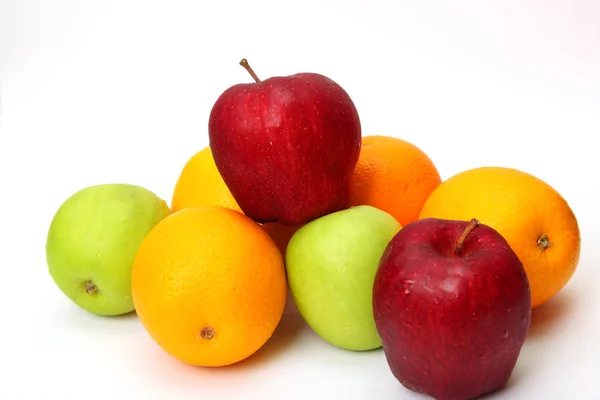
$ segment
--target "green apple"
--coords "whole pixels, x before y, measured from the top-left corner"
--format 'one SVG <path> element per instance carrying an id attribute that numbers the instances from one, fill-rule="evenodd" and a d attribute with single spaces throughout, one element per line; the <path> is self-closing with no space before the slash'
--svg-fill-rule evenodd
<path id="1" fill-rule="evenodd" d="M 131 270 L 135 256 L 142 241 L 150 230 L 159 222 L 172 212 L 164 201 L 152 192 L 142 187 L 126 184 L 104 184 L 85 188 L 75 193 L 61 205 L 51 221 L 46 244 L 46 256 L 49 272 L 56 285 L 67 297 L 80 307 L 94 314 L 104 316 L 125 314 L 134 311 L 131 290 Z"/>
<path id="2" fill-rule="evenodd" d="M 312 221 L 300 228 L 291 238 L 286 253 L 286 266 L 289 288 L 295 303 L 304 320 L 321 338 L 340 348 L 357 351 L 373 350 L 382 346 L 375 324 L 372 308 L 372 292 L 374 280 L 380 259 L 388 243 L 401 228 L 399 222 L 390 214 L 371 206 L 361 205 L 326 215 Z"/>

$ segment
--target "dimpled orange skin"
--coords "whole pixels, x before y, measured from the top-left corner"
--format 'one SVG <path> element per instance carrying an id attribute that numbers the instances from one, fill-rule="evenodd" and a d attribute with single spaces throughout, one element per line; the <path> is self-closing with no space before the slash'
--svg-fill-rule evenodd
<path id="1" fill-rule="evenodd" d="M 576 217 L 565 199 L 552 187 L 536 177 L 515 169 L 499 167 L 481 167 L 462 172 L 443 182 L 430 196 L 421 210 L 420 218 L 432 217 L 449 219 L 468 220 L 475 218 L 497 230 L 508 242 L 522 262 L 530 282 L 533 308 L 540 306 L 559 292 L 567 283 L 575 272 L 580 257 L 580 233 Z"/>
<path id="2" fill-rule="evenodd" d="M 188 207 L 209 205 L 226 207 L 241 212 L 241 210 L 222 178 L 215 164 L 210 147 L 205 147 L 190 158 L 184 166 L 176 183 L 172 198 L 172 211 L 178 211 Z"/>
<path id="3" fill-rule="evenodd" d="M 424 152 L 414 145 L 402 139 L 379 135 L 363 136 L 359 159 L 352 178 L 350 188 L 351 206 L 369 205 L 390 213 L 403 227 L 417 219 L 422 206 L 431 192 L 441 183 L 441 178 L 437 169 L 431 160 Z"/>
<path id="4" fill-rule="evenodd" d="M 141 246 L 134 262 L 132 273 L 132 294 L 137 313 L 144 327 L 157 344 L 174 357 L 185 363 L 197 366 L 216 367 L 229 365 L 246 359 L 263 346 L 272 335 L 281 318 L 285 306 L 287 286 L 282 256 L 274 242 L 260 226 L 241 213 L 222 207 L 207 206 L 188 208 L 177 212 L 164 219 L 148 234 Z"/>

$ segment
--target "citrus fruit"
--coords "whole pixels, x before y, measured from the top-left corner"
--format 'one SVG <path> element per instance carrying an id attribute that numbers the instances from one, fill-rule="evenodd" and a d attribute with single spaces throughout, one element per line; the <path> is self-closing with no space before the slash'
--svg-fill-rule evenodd
<path id="1" fill-rule="evenodd" d="M 387 136 L 376 135 L 363 137 L 360 156 L 351 181 L 350 190 L 351 205 L 370 205 L 389 213 L 403 226 L 417 219 L 422 206 L 429 195 L 441 182 L 441 178 L 434 164 L 424 152 L 414 145 L 401 139 Z"/>
<path id="2" fill-rule="evenodd" d="M 242 211 L 222 178 L 215 164 L 210 147 L 205 148 L 194 154 L 185 164 L 179 176 L 174 189 L 171 208 L 174 212 L 188 207 L 199 206 L 220 206 L 232 209 L 238 211 Z"/>
<path id="3" fill-rule="evenodd" d="M 501 167 L 480 167 L 459 173 L 448 179 L 435 189 L 425 203 L 420 213 L 420 218 L 434 217 L 446 219 L 467 220 L 474 218 L 498 231 L 508 242 L 522 262 L 530 282 L 533 308 L 546 302 L 560 291 L 574 274 L 579 260 L 580 250 L 580 233 L 576 217 L 565 199 L 552 187 L 538 178 L 519 170 Z"/>
<path id="4" fill-rule="evenodd" d="M 174 213 L 162 221 L 147 235 L 138 252 L 132 272 L 132 291 L 137 313 L 144 327 L 157 344 L 170 355 L 190 365 L 218 367 L 236 363 L 250 356 L 263 346 L 271 336 L 279 322 L 285 306 L 287 286 L 282 256 L 274 242 L 259 225 L 243 214 L 227 208 L 215 206 L 189 207 Z"/>
<path id="5" fill-rule="evenodd" d="M 71 195 L 58 209 L 51 222 L 47 237 L 46 248 L 46 255 L 49 272 L 54 282 L 65 295 L 81 308 L 98 315 L 118 315 L 128 313 L 134 310 L 131 291 L 131 272 L 134 259 L 140 245 L 146 234 L 160 221 L 172 212 L 166 203 L 151 191 L 138 186 L 126 184 L 105 184 L 87 187 Z"/>

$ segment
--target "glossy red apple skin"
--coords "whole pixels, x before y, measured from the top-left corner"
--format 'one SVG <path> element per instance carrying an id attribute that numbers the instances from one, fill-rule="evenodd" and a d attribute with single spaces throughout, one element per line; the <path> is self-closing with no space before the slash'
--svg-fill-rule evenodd
<path id="1" fill-rule="evenodd" d="M 428 395 L 439 400 L 466 400 L 499 390 L 505 386 L 514 369 L 530 325 L 531 315 L 531 296 L 528 280 L 521 262 L 503 237 L 491 227 L 481 224 L 472 230 L 463 243 L 461 255 L 454 255 L 453 250 L 469 222 L 430 218 L 416 221 L 403 228 L 390 242 L 381 258 L 373 289 L 373 306 L 376 325 L 390 369 L 399 382 L 410 390 Z"/>
<path id="2" fill-rule="evenodd" d="M 278 221 L 285 225 L 299 225 L 329 213 L 347 208 L 349 203 L 349 182 L 357 162 L 361 146 L 361 126 L 357 109 L 347 92 L 337 83 L 325 76 L 313 73 L 300 73 L 294 75 L 270 78 L 257 83 L 236 84 L 223 92 L 213 106 L 209 120 L 209 140 L 216 165 L 230 191 L 244 213 L 256 221 L 262 223 Z"/>

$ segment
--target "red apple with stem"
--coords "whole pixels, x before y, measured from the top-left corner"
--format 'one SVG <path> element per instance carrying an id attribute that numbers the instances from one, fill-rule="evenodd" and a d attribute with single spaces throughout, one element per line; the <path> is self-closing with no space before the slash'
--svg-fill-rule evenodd
<path id="1" fill-rule="evenodd" d="M 429 218 L 416 221 L 404 227 L 389 243 L 380 261 L 373 288 L 373 306 L 376 325 L 390 369 L 399 382 L 410 390 L 428 395 L 439 400 L 466 400 L 499 390 L 506 385 L 514 369 L 530 325 L 531 313 L 531 295 L 527 276 L 520 260 L 503 237 L 491 227 L 481 224 L 476 220 L 460 221 Z"/>
<path id="2" fill-rule="evenodd" d="M 357 162 L 361 145 L 361 124 L 355 105 L 345 90 L 330 78 L 316 73 L 300 73 L 292 75 L 271 77 L 261 81 L 244 58 L 240 63 L 256 82 L 237 84 L 224 91 L 215 102 L 209 117 L 209 141 L 216 165 L 230 191 L 244 213 L 256 221 L 262 223 L 278 221 L 285 225 L 299 225 L 329 213 L 347 208 L 349 204 L 349 182 Z"/>

